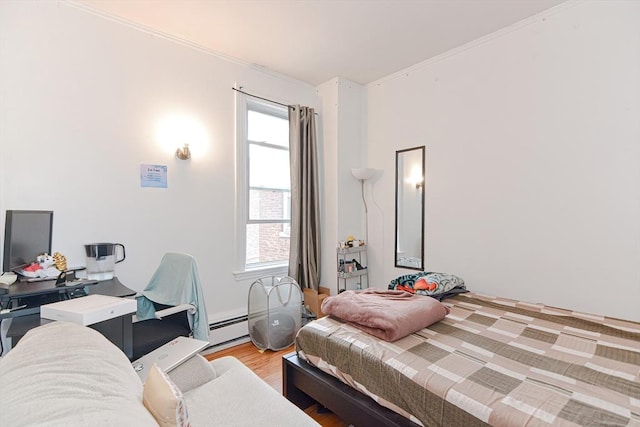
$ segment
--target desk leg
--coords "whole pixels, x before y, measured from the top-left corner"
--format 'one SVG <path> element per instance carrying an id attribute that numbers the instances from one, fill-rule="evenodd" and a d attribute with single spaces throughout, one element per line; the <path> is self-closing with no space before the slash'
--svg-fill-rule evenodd
<path id="1" fill-rule="evenodd" d="M 0 319 L 0 350 L 1 348 L 0 356 L 4 356 L 11 350 L 13 341 L 11 338 L 7 337 L 7 333 L 10 327 L 12 322 L 11 318 L 7 319 Z"/>
<path id="2" fill-rule="evenodd" d="M 123 345 L 122 349 L 126 356 L 131 360 L 133 356 L 132 333 L 132 315 L 122 316 Z"/>
<path id="3" fill-rule="evenodd" d="M 99 332 L 115 345 L 122 350 L 129 359 L 131 359 L 133 355 L 132 342 L 132 317 L 131 313 L 126 315 L 89 325 L 89 327 Z"/>

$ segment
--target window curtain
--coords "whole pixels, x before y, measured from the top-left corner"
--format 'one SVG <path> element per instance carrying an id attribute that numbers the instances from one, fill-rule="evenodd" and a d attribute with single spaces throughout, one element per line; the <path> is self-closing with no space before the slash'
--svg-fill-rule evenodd
<path id="1" fill-rule="evenodd" d="M 288 272 L 289 276 L 294 278 L 302 288 L 308 288 L 318 290 L 320 278 L 320 224 L 317 155 L 317 138 L 315 113 L 313 108 L 296 105 L 289 108 L 290 147 L 291 189 L 291 219 L 290 250 Z"/>

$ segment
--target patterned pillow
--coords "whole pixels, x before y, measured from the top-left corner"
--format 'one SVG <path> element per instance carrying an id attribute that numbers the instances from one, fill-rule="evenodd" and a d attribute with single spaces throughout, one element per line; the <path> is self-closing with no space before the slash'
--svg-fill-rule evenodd
<path id="1" fill-rule="evenodd" d="M 164 372 L 154 364 L 150 370 L 145 381 L 143 391 L 143 404 L 153 416 L 158 424 L 163 427 L 175 426 L 188 427 L 189 423 L 186 405 L 182 392 L 178 388 Z"/>

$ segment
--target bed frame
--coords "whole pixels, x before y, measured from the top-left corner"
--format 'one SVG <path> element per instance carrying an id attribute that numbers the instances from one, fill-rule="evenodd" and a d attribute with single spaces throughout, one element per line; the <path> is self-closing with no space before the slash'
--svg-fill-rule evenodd
<path id="1" fill-rule="evenodd" d="M 317 403 L 323 406 L 335 414 L 343 421 L 356 426 L 377 427 L 416 427 L 417 425 L 406 418 L 386 408 L 379 405 L 372 399 L 348 386 L 337 379 L 319 370 L 300 358 L 294 352 L 283 356 L 283 395 L 289 400 L 300 408 L 305 409 Z"/>

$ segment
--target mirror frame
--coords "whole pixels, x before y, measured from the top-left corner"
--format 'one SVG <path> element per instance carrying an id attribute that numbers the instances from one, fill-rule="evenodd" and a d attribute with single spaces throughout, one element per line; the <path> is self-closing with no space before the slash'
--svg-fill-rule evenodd
<path id="1" fill-rule="evenodd" d="M 421 146 L 404 149 L 396 151 L 395 196 L 395 234 L 394 257 L 394 263 L 395 267 L 424 271 L 425 259 L 424 255 L 425 249 L 424 250 L 425 235 L 424 231 L 425 215 L 425 184 L 426 180 L 425 150 L 425 145 Z M 419 228 L 420 240 L 419 266 L 403 264 L 398 261 L 399 256 L 398 247 L 400 231 L 399 215 L 401 206 L 400 205 L 399 194 L 406 175 L 399 177 L 400 169 L 400 163 L 403 154 L 412 151 L 420 151 L 422 174 L 422 184 L 420 187 L 421 211 L 420 213 L 419 224 L 414 224 Z"/>

